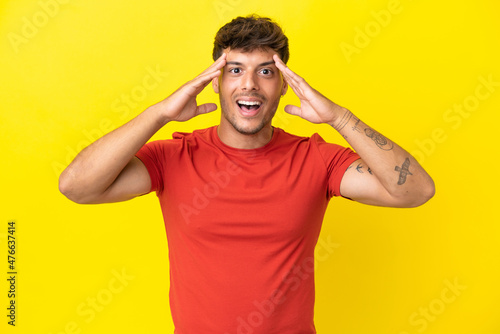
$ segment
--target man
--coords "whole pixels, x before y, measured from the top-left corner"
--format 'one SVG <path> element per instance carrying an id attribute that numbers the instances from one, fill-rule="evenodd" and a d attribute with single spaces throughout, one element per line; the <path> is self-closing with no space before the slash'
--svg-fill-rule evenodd
<path id="1" fill-rule="evenodd" d="M 101 138 L 82 151 L 60 176 L 60 191 L 76 203 L 98 203 L 124 201 L 155 190 L 159 198 L 166 226 L 170 261 L 170 303 L 177 334 L 208 333 L 316 333 L 313 321 L 314 299 L 314 251 L 329 198 L 341 196 L 366 204 L 395 207 L 415 207 L 424 203 L 434 195 L 434 182 L 411 155 L 364 123 L 345 108 L 339 106 L 315 90 L 284 64 L 288 61 L 288 41 L 281 28 L 269 19 L 250 16 L 237 18 L 220 29 L 216 36 L 213 51 L 214 63 L 198 76 L 181 87 L 166 99 L 150 107 L 129 122 Z M 317 134 L 309 138 L 294 136 L 270 125 L 281 98 L 286 92 L 289 85 L 300 100 L 300 106 L 286 105 L 285 111 L 314 123 L 326 123 L 341 134 L 355 150 L 324 142 Z M 216 104 L 197 104 L 196 97 L 210 82 L 220 98 L 221 120 L 218 126 L 187 133 L 175 133 L 172 139 L 146 143 L 160 128 L 173 121 L 186 121 L 198 115 L 216 110 Z"/>

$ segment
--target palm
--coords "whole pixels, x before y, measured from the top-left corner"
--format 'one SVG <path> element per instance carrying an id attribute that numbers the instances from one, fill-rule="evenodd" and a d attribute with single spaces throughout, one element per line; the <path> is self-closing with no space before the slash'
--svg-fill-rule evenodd
<path id="1" fill-rule="evenodd" d="M 206 86 L 204 85 L 199 89 L 195 89 L 191 86 L 191 82 L 189 82 L 180 88 L 164 101 L 169 104 L 169 108 L 174 111 L 171 116 L 172 120 L 181 122 L 186 121 L 201 113 L 197 110 L 204 105 L 198 106 L 196 98 L 197 94 Z"/>
<path id="2" fill-rule="evenodd" d="M 217 106 L 213 103 L 209 103 L 198 105 L 196 98 L 199 93 L 215 78 L 221 73 L 221 70 L 225 64 L 226 55 L 224 54 L 208 68 L 195 78 L 185 84 L 164 100 L 160 102 L 165 110 L 165 114 L 168 119 L 172 121 L 177 121 L 181 122 L 186 121 L 200 114 L 207 113 L 216 110 Z"/>
<path id="3" fill-rule="evenodd" d="M 332 102 L 311 87 L 304 81 L 302 85 L 307 85 L 306 87 L 297 89 L 292 88 L 300 100 L 300 107 L 290 105 L 285 108 L 286 111 L 290 113 L 301 117 L 313 123 L 324 123 L 329 121 L 331 105 Z"/>
<path id="4" fill-rule="evenodd" d="M 330 123 L 334 118 L 333 110 L 336 105 L 331 101 L 309 85 L 304 79 L 296 74 L 291 70 L 276 56 L 275 57 L 276 65 L 280 70 L 289 85 L 300 100 L 300 107 L 292 105 L 288 105 L 285 107 L 285 111 L 291 114 L 299 116 L 313 123 Z"/>

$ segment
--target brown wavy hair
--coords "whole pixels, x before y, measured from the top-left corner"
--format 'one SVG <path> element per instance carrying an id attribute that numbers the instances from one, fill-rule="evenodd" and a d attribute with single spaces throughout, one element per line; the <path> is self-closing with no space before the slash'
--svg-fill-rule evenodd
<path id="1" fill-rule="evenodd" d="M 238 49 L 244 52 L 250 52 L 256 49 L 261 49 L 270 48 L 278 53 L 283 62 L 287 63 L 289 56 L 288 40 L 280 26 L 269 18 L 253 14 L 246 17 L 238 17 L 234 19 L 220 28 L 215 37 L 214 43 L 213 54 L 212 54 L 214 61 L 222 55 L 223 50 L 227 48 L 234 49 Z"/>

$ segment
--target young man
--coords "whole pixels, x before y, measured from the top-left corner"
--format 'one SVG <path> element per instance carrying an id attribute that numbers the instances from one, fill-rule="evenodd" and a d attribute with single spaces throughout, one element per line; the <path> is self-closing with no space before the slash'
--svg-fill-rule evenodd
<path id="1" fill-rule="evenodd" d="M 98 203 L 123 201 L 155 190 L 159 198 L 166 226 L 170 261 L 170 303 L 177 334 L 223 333 L 316 333 L 313 321 L 314 299 L 314 251 L 327 205 L 331 196 L 342 196 L 366 204 L 396 207 L 414 207 L 424 203 L 434 195 L 434 182 L 411 155 L 364 123 L 345 108 L 339 106 L 315 90 L 285 65 L 288 59 L 288 41 L 281 28 L 269 19 L 251 16 L 237 18 L 220 29 L 215 38 L 213 55 L 215 62 L 198 76 L 181 87 L 166 99 L 150 107 L 129 122 L 98 140 L 82 151 L 60 176 L 60 191 L 76 203 Z M 356 151 L 325 142 L 316 134 L 309 138 L 294 136 L 270 125 L 281 98 L 286 92 L 289 85 L 300 100 L 300 106 L 286 105 L 285 111 L 314 123 L 326 123 L 341 134 Z M 216 110 L 216 104 L 197 105 L 196 97 L 210 82 L 220 98 L 222 112 L 220 125 L 190 133 L 174 133 L 173 139 L 146 143 L 160 128 L 173 121 L 186 121 L 198 115 Z"/>

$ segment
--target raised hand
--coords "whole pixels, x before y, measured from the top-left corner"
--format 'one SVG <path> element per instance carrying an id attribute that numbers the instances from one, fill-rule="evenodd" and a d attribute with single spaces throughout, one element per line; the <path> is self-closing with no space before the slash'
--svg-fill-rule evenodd
<path id="1" fill-rule="evenodd" d="M 299 116 L 313 123 L 326 123 L 332 125 L 341 114 L 345 109 L 339 106 L 324 96 L 319 92 L 313 88 L 301 77 L 295 73 L 288 67 L 283 62 L 277 55 L 272 56 L 277 67 L 282 73 L 286 81 L 300 100 L 300 107 L 292 105 L 285 105 L 285 111 L 290 114 Z"/>
<path id="2" fill-rule="evenodd" d="M 226 60 L 226 55 L 224 52 L 213 64 L 195 78 L 182 86 L 164 100 L 155 105 L 159 107 L 167 122 L 170 121 L 177 121 L 181 122 L 186 121 L 200 114 L 208 113 L 216 110 L 218 106 L 214 103 L 209 103 L 198 105 L 196 99 L 197 95 L 215 78 L 221 74 L 221 69 L 225 66 Z"/>

